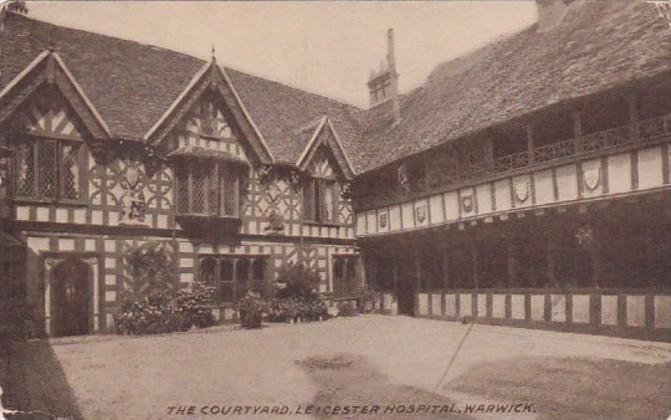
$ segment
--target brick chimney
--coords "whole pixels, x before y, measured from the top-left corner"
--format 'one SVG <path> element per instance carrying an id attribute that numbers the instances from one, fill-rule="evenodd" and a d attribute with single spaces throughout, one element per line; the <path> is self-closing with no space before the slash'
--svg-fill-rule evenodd
<path id="1" fill-rule="evenodd" d="M 534 0 L 536 1 L 538 16 L 538 21 L 537 32 L 545 32 L 550 30 L 559 24 L 568 10 L 568 5 L 575 0 Z"/>
<path id="2" fill-rule="evenodd" d="M 400 121 L 400 106 L 398 88 L 398 75 L 396 68 L 394 46 L 394 34 L 393 29 L 388 29 L 387 34 L 387 51 L 386 62 L 382 60 L 379 71 L 371 70 L 368 83 L 367 83 L 370 95 L 370 109 L 388 101 L 392 101 L 392 111 L 395 124 Z"/>

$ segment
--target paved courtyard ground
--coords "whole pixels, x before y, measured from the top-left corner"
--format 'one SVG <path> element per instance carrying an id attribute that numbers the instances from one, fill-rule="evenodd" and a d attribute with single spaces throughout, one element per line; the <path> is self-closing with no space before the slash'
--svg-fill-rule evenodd
<path id="1" fill-rule="evenodd" d="M 671 345 L 615 338 L 479 325 L 474 325 L 446 377 L 444 372 L 469 325 L 449 322 L 369 315 L 299 325 L 273 324 L 258 330 L 241 330 L 231 326 L 186 333 L 149 337 L 91 337 L 33 342 L 12 348 L 9 366 L 12 381 L 5 387 L 5 406 L 37 409 L 55 414 L 87 419 L 125 419 L 275 418 L 262 409 L 290 410 L 283 418 L 350 419 L 518 418 L 529 419 L 666 419 L 671 411 Z M 242 414 L 216 414 L 237 405 L 254 407 L 239 409 Z M 186 415 L 193 405 L 194 415 Z"/>

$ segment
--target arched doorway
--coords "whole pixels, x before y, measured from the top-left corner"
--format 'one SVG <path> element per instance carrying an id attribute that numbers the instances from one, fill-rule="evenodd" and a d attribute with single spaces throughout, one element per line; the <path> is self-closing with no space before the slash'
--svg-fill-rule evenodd
<path id="1" fill-rule="evenodd" d="M 53 335 L 58 336 L 84 335 L 90 333 L 90 323 L 92 311 L 92 283 L 93 279 L 91 266 L 86 262 L 76 258 L 68 258 L 57 263 L 51 271 L 51 279 L 52 321 Z"/>

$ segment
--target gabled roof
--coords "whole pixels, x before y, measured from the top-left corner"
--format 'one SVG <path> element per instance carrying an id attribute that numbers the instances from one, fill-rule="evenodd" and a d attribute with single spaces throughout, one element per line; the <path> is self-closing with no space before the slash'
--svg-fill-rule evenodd
<path id="1" fill-rule="evenodd" d="M 173 51 L 80 30 L 58 26 L 24 16 L 10 13 L 7 18 L 4 30 L 0 32 L 0 90 L 19 74 L 43 51 L 51 48 L 59 54 L 109 127 L 113 137 L 141 141 L 169 110 L 189 86 L 207 63 L 203 60 Z M 224 79 L 230 79 L 234 92 L 275 158 L 280 162 L 295 162 L 307 143 L 300 138 L 293 138 L 294 128 L 324 114 L 332 116 L 338 123 L 335 128 L 350 132 L 357 130 L 357 119 L 351 115 L 363 114 L 363 110 L 330 99 L 232 69 L 222 67 Z M 343 143 L 353 143 L 349 136 L 343 135 Z"/>
<path id="2" fill-rule="evenodd" d="M 311 124 L 300 132 L 302 138 L 305 139 L 305 135 L 309 133 L 312 127 L 312 132 L 310 139 L 297 161 L 295 165 L 303 171 L 314 157 L 319 146 L 323 145 L 330 149 L 338 164 L 342 172 L 347 179 L 353 178 L 354 173 L 352 165 L 345 153 L 340 139 L 328 116 L 324 115 L 316 124 Z"/>
<path id="3" fill-rule="evenodd" d="M 578 1 L 572 2 L 561 23 L 549 31 L 538 33 L 535 25 L 464 56 L 437 66 L 423 86 L 401 97 L 401 123 L 393 125 L 387 103 L 366 111 L 337 101 L 228 68 L 222 69 L 224 76 L 261 139 L 265 141 L 276 163 L 295 163 L 308 146 L 313 133 L 305 128 L 318 123 L 325 114 L 355 173 L 368 171 L 410 155 L 561 102 L 587 96 L 635 81 L 667 74 L 671 71 L 671 38 L 667 22 L 659 16 L 654 5 L 636 1 Z M 54 48 L 109 128 L 113 137 L 141 141 L 184 93 L 206 62 L 184 54 L 134 42 L 54 25 L 10 13 L 0 34 L 0 92 L 45 49 Z"/>
<path id="4" fill-rule="evenodd" d="M 368 169 L 379 167 L 401 158 L 555 104 L 606 90 L 629 82 L 667 73 L 671 70 L 671 33 L 667 21 L 658 15 L 655 5 L 640 1 L 581 1 L 572 2 L 559 25 L 548 31 L 539 33 L 535 25 L 471 53 L 437 66 L 423 86 L 401 97 L 401 123 L 394 126 L 384 105 L 370 111 L 364 136 L 366 140 L 358 151 L 369 159 Z"/>

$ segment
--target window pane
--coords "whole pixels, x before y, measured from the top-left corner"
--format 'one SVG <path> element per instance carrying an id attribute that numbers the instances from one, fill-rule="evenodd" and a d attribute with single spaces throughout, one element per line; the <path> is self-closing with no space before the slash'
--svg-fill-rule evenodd
<path id="1" fill-rule="evenodd" d="M 207 167 L 199 166 L 194 166 L 192 169 L 192 186 L 191 209 L 193 213 L 201 214 L 205 213 L 205 203 L 206 181 L 208 173 Z"/>
<path id="2" fill-rule="evenodd" d="M 204 283 L 212 286 L 215 282 L 215 275 L 216 261 L 212 258 L 206 258 L 201 260 L 200 267 L 199 280 Z"/>
<path id="3" fill-rule="evenodd" d="M 237 193 L 238 195 L 238 177 L 235 171 L 229 168 L 222 168 L 221 175 L 222 175 L 223 195 L 223 215 L 230 216 L 236 216 L 238 212 Z"/>
<path id="4" fill-rule="evenodd" d="M 32 196 L 35 192 L 35 174 L 34 145 L 31 143 L 26 143 L 19 145 L 16 151 L 16 183 L 17 195 L 24 196 Z"/>
<path id="5" fill-rule="evenodd" d="M 231 260 L 226 259 L 222 259 L 220 262 L 220 302 L 234 302 L 233 263 Z"/>
<path id="6" fill-rule="evenodd" d="M 63 164 L 62 173 L 62 194 L 64 198 L 73 199 L 79 198 L 79 165 L 78 160 L 79 146 L 75 146 L 67 144 L 64 144 L 62 148 L 62 160 Z"/>
<path id="7" fill-rule="evenodd" d="M 220 283 L 220 302 L 225 302 L 227 303 L 234 302 L 234 287 L 232 282 L 228 283 Z"/>
<path id="8" fill-rule="evenodd" d="M 313 179 L 308 179 L 303 184 L 303 211 L 304 219 L 309 220 L 315 220 L 315 215 L 314 204 L 315 200 L 314 181 Z"/>
<path id="9" fill-rule="evenodd" d="M 177 209 L 178 213 L 185 214 L 189 212 L 188 187 L 188 173 L 186 169 L 182 166 L 178 166 L 176 169 L 177 192 Z"/>
<path id="10" fill-rule="evenodd" d="M 38 143 L 38 192 L 40 197 L 51 198 L 56 198 L 56 186 L 58 177 L 57 172 L 57 144 L 54 142 L 39 141 Z"/>
<path id="11" fill-rule="evenodd" d="M 242 258 L 237 261 L 236 268 L 236 298 L 239 299 L 243 297 L 247 293 L 248 289 L 249 272 L 250 268 L 250 263 L 248 259 Z"/>
<path id="12" fill-rule="evenodd" d="M 225 282 L 232 282 L 234 278 L 233 275 L 233 262 L 230 260 L 224 259 L 220 261 L 220 281 Z"/>
<path id="13" fill-rule="evenodd" d="M 207 179 L 207 194 L 208 210 L 208 214 L 213 215 L 219 215 L 219 197 L 218 193 L 219 189 L 219 185 L 217 177 L 217 166 L 213 164 L 209 166 L 209 171 Z"/>
<path id="14" fill-rule="evenodd" d="M 330 222 L 334 220 L 334 182 L 327 180 L 322 181 L 323 186 L 322 195 L 322 221 L 326 221 Z"/>
<path id="15" fill-rule="evenodd" d="M 265 296 L 265 258 L 256 258 L 252 265 L 252 270 L 253 288 L 254 292 L 258 293 L 263 296 Z"/>

